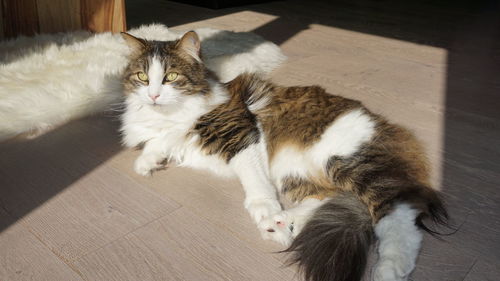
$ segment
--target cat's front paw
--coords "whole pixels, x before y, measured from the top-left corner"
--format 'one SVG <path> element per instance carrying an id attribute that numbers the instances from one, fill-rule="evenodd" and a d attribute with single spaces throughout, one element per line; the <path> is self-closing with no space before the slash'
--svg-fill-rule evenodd
<path id="1" fill-rule="evenodd" d="M 137 174 L 144 176 L 150 176 L 154 170 L 160 169 L 162 166 L 162 164 L 158 162 L 156 158 L 151 156 L 145 155 L 141 155 L 141 156 L 137 158 L 134 164 L 134 169 Z"/>
<path id="2" fill-rule="evenodd" d="M 282 209 L 280 203 L 275 199 L 254 199 L 252 200 L 248 200 L 245 202 L 245 206 L 253 220 L 257 223 L 268 217 L 281 211 Z"/>

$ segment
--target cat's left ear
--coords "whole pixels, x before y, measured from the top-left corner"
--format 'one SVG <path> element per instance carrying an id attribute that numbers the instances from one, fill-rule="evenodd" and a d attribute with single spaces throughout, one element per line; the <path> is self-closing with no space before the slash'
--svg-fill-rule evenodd
<path id="1" fill-rule="evenodd" d="M 195 59 L 201 62 L 201 46 L 199 38 L 196 32 L 192 31 L 190 31 L 183 35 L 183 37 L 177 42 L 176 47 L 181 50 L 182 50 Z"/>
<path id="2" fill-rule="evenodd" d="M 139 53 L 143 51 L 145 49 L 146 45 L 146 41 L 143 39 L 135 37 L 125 32 L 121 32 L 121 35 L 133 53 Z"/>

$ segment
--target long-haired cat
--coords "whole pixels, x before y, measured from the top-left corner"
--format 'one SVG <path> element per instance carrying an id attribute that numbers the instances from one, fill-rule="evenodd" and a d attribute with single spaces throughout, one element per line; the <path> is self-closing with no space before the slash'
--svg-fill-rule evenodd
<path id="1" fill-rule="evenodd" d="M 244 74 L 225 84 L 218 82 L 217 77 L 205 67 L 200 52 L 200 42 L 195 32 L 188 32 L 180 40 L 168 42 L 148 41 L 125 34 L 122 35 L 134 52 L 124 77 L 126 104 L 122 129 L 124 145 L 131 147 L 143 145 L 143 152 L 135 163 L 135 172 L 145 175 L 160 167 L 165 160 L 174 161 L 180 165 L 209 170 L 218 174 L 238 176 L 247 195 L 244 204 L 263 236 L 288 246 L 292 262 L 297 263 L 307 280 L 322 281 L 328 280 L 343 281 L 360 280 L 365 269 L 368 251 L 372 242 L 377 238 L 379 258 L 374 275 L 375 280 L 406 280 L 413 269 L 422 239 L 421 229 L 429 231 L 421 221 L 426 216 L 439 223 L 446 223 L 447 214 L 436 191 L 430 188 L 426 162 L 419 144 L 409 132 L 366 109 L 360 102 L 329 94 L 319 87 L 282 87 L 251 74 Z M 278 199 L 277 193 L 285 194 L 296 203 L 295 207 L 283 211 Z"/>

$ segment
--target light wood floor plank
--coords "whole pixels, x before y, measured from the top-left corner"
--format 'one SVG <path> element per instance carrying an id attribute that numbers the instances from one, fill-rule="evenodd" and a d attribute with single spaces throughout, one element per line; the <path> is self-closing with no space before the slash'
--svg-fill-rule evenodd
<path id="1" fill-rule="evenodd" d="M 14 223 L 0 233 L 0 280 L 12 281 L 31 280 L 44 281 L 65 280 L 72 281 L 83 280 L 76 272 L 71 269 L 49 250 L 33 235 L 19 223 Z M 0 208 L 0 220 L 4 225 L 8 220 L 9 224 L 13 219 Z"/>
<path id="2" fill-rule="evenodd" d="M 87 280 L 233 280 L 294 280 L 294 273 L 292 269 L 280 270 L 280 263 L 269 254 L 262 253 L 250 247 L 238 239 L 185 208 L 182 208 L 150 224 L 75 262 L 76 266 Z"/>

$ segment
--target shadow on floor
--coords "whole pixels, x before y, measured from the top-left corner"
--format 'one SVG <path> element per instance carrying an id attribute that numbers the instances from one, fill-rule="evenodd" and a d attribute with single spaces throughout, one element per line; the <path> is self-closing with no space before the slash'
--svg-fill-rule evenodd
<path id="1" fill-rule="evenodd" d="M 118 123 L 111 118 L 93 117 L 71 122 L 53 131 L 47 133 L 35 139 L 23 141 L 11 141 L 0 143 L 0 197 L 0 206 L 10 217 L 1 221 L 0 232 L 60 192 L 110 158 L 121 150 L 118 133 Z"/>

